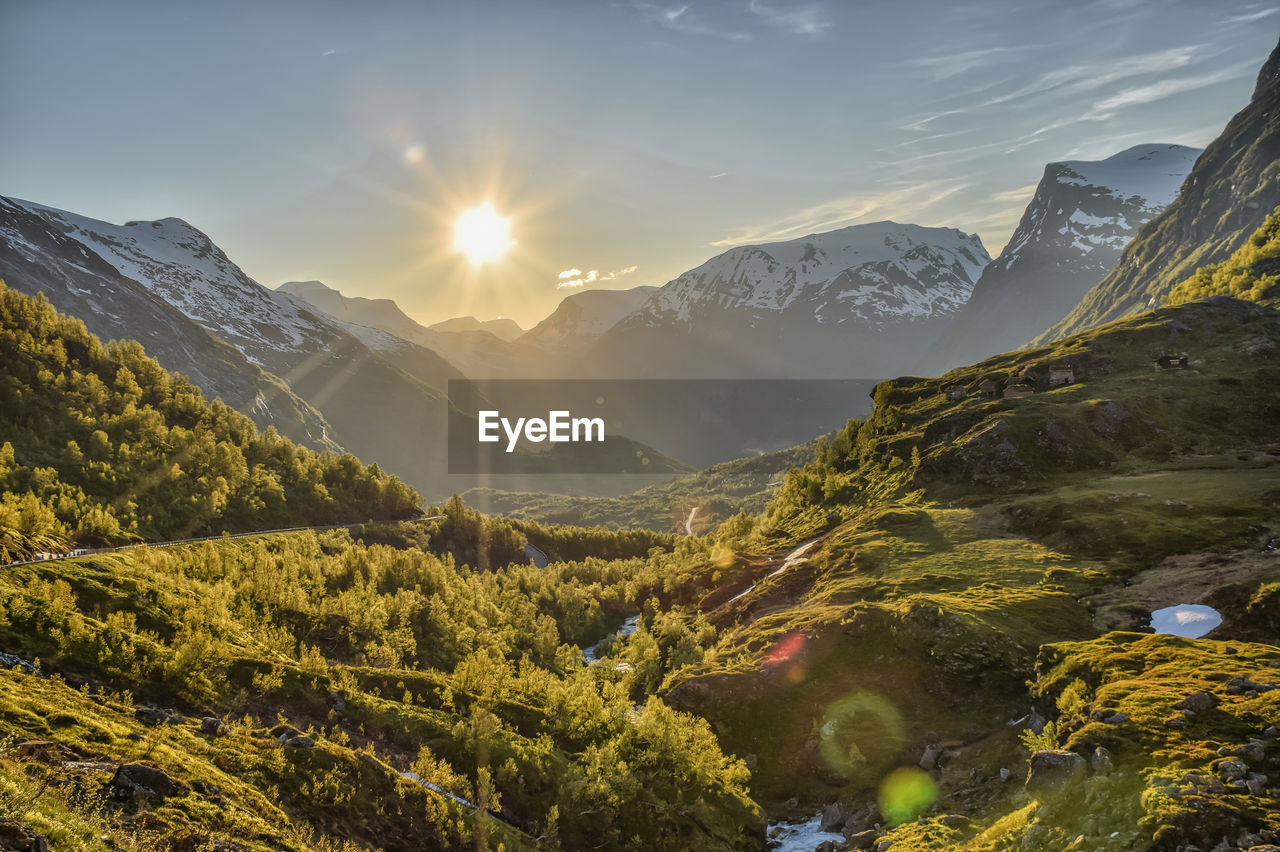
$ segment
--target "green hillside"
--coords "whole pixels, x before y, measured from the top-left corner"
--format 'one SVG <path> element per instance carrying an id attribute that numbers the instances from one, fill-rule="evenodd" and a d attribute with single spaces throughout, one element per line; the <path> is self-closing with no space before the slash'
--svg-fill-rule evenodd
<path id="1" fill-rule="evenodd" d="M 8 289 L 0 282 L 0 560 L 7 561 L 42 550 L 64 550 L 69 543 L 99 545 L 174 539 L 223 532 L 406 517 L 417 510 L 419 496 L 399 480 L 350 456 L 318 453 L 296 445 L 270 430 L 260 433 L 250 420 L 217 400 L 207 405 L 200 391 L 182 376 L 166 372 L 133 341 L 100 344 L 78 320 L 59 315 L 49 304 Z"/>
<path id="2" fill-rule="evenodd" d="M 1202 268 L 1194 275 L 1174 287 L 1169 296 L 1169 304 L 1180 304 L 1217 295 L 1223 295 L 1258 302 L 1274 302 L 1280 298 L 1280 208 L 1276 209 L 1260 228 L 1226 261 Z"/>

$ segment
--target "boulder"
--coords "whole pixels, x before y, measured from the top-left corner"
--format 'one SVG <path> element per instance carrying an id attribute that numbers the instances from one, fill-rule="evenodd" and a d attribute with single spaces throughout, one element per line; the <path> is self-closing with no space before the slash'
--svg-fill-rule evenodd
<path id="1" fill-rule="evenodd" d="M 10 819 L 0 819 L 0 848 L 19 850 L 30 850 L 35 840 L 36 835 L 24 826 Z"/>
<path id="2" fill-rule="evenodd" d="M 285 747 L 298 748 L 313 748 L 316 744 L 314 737 L 303 735 L 288 738 L 284 743 Z"/>
<path id="3" fill-rule="evenodd" d="M 1187 710 L 1196 713 L 1212 709 L 1217 703 L 1217 699 L 1209 693 L 1202 691 L 1198 691 L 1188 695 L 1174 706 L 1176 709 Z"/>
<path id="4" fill-rule="evenodd" d="M 868 829 L 846 837 L 846 848 L 852 850 L 864 850 L 871 849 L 875 843 L 878 833 L 875 829 Z"/>
<path id="5" fill-rule="evenodd" d="M 1052 797 L 1065 792 L 1082 778 L 1085 773 L 1086 765 L 1085 759 L 1074 752 L 1058 749 L 1036 751 L 1031 757 L 1029 773 L 1025 785 L 1026 790 L 1034 797 Z"/>
<path id="6" fill-rule="evenodd" d="M 929 744 L 925 748 L 919 763 L 920 768 L 927 771 L 932 770 L 936 767 L 939 759 L 946 749 L 943 746 L 936 744 Z"/>
<path id="7" fill-rule="evenodd" d="M 111 788 L 128 793 L 137 793 L 154 795 L 164 798 L 179 794 L 183 789 L 182 785 L 161 769 L 143 764 L 125 764 L 118 767 L 110 782 Z"/>
<path id="8" fill-rule="evenodd" d="M 842 852 L 844 846 L 838 842 L 827 840 L 816 846 L 814 852 Z"/>
<path id="9" fill-rule="evenodd" d="M 170 714 L 161 709 L 143 706 L 136 708 L 134 713 L 136 720 L 145 725 L 152 726 L 157 726 L 165 723 L 170 719 Z"/>
<path id="10" fill-rule="evenodd" d="M 1248 767 L 1243 761 L 1233 758 L 1221 762 L 1217 768 L 1217 772 L 1224 780 L 1231 781 L 1244 779 L 1248 775 L 1249 771 Z"/>
<path id="11" fill-rule="evenodd" d="M 842 829 L 850 814 L 840 803 L 833 803 L 826 806 L 821 815 L 819 826 L 821 832 L 835 832 Z"/>
<path id="12" fill-rule="evenodd" d="M 221 735 L 227 732 L 228 728 L 219 718 L 211 716 L 207 716 L 201 719 L 200 729 L 201 733 L 206 735 L 215 736 Z"/>

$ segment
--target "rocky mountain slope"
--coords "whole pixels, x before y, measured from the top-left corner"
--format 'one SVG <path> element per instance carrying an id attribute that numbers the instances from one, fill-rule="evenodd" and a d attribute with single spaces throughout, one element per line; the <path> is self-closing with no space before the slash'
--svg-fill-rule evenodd
<path id="1" fill-rule="evenodd" d="M 921 369 L 926 372 L 942 370 L 1021 346 L 1064 317 L 1094 285 L 1109 273 L 1139 228 L 1171 204 L 1201 150 L 1179 145 L 1147 144 L 1130 148 L 1100 161 L 1071 161 L 1049 164 L 1012 237 L 999 256 L 984 268 L 969 300 L 930 349 Z"/>
<path id="2" fill-rule="evenodd" d="M 10 216 L 35 216 L 63 238 L 46 244 L 53 251 L 33 259 L 34 264 L 50 270 L 65 262 L 75 265 L 90 256 L 114 270 L 117 275 L 98 279 L 99 286 L 131 281 L 239 351 L 251 363 L 283 380 L 291 391 L 323 415 L 331 439 L 368 462 L 378 461 L 417 487 L 437 494 L 447 461 L 444 453 L 423 452 L 423 435 L 443 435 L 446 408 L 442 388 L 459 371 L 432 351 L 374 328 L 349 327 L 288 294 L 270 291 L 251 279 L 202 232 L 178 218 L 116 225 L 30 202 L 8 199 Z M 150 319 L 145 315 L 128 320 L 146 326 Z M 147 333 L 141 328 L 132 337 Z"/>
<path id="3" fill-rule="evenodd" d="M 258 427 L 274 426 L 281 434 L 317 449 L 338 449 L 337 437 L 320 412 L 296 395 L 287 384 L 133 278 L 129 278 L 40 212 L 41 207 L 0 197 L 0 277 L 12 288 L 33 295 L 41 292 L 58 309 L 84 319 L 90 331 L 104 339 L 138 339 L 167 368 L 185 374 L 212 398 L 221 397 L 227 404 L 253 418 Z"/>
<path id="4" fill-rule="evenodd" d="M 619 376 L 762 377 L 872 377 L 904 371 L 968 299 L 981 270 L 991 260 L 978 237 L 950 229 L 877 222 L 783 242 L 734 248 L 673 280 L 601 336 L 589 352 L 586 363 Z"/>
<path id="5" fill-rule="evenodd" d="M 568 353 L 579 352 L 629 314 L 641 307 L 659 288 L 651 286 L 641 286 L 622 290 L 588 290 L 570 295 L 562 300 L 555 311 L 522 336 L 519 341 L 553 352 Z"/>
<path id="6" fill-rule="evenodd" d="M 1204 265 L 1221 261 L 1238 248 L 1280 202 L 1280 67 L 1280 44 L 1262 69 L 1251 102 L 1233 117 L 1221 134 L 1206 148 L 1191 171 L 1178 198 L 1164 212 L 1141 229 L 1111 273 L 1086 294 L 1072 312 L 1036 339 L 1040 344 L 1160 303 L 1174 285 Z"/>

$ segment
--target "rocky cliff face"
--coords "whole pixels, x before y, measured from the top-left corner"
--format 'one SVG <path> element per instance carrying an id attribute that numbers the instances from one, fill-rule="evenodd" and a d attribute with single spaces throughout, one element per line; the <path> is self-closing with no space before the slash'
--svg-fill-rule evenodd
<path id="1" fill-rule="evenodd" d="M 984 270 L 969 300 L 931 349 L 922 366 L 923 372 L 939 372 L 1020 346 L 1068 314 L 1086 292 L 1109 273 L 1140 228 L 1172 203 L 1201 150 L 1171 144 L 1147 144 L 1131 148 L 1100 161 L 1072 161 L 1048 164 L 1039 185 L 1007 247 Z"/>
<path id="2" fill-rule="evenodd" d="M 1222 261 L 1238 248 L 1280 202 L 1280 50 L 1280 44 L 1264 65 L 1252 101 L 1234 116 L 1217 139 L 1207 147 L 1190 172 L 1179 196 L 1163 213 L 1145 226 L 1125 251 L 1113 271 L 1087 293 L 1071 313 L 1037 338 L 1036 343 L 1048 342 L 1159 304 L 1175 285 L 1206 264 Z"/>

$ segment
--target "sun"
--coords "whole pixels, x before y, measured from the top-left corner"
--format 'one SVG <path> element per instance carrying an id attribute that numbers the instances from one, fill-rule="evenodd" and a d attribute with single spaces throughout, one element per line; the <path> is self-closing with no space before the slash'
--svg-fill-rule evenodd
<path id="1" fill-rule="evenodd" d="M 472 264 L 478 266 L 500 259 L 515 243 L 511 236 L 510 221 L 497 213 L 492 204 L 485 203 L 461 211 L 455 223 L 454 248 L 467 256 Z"/>

